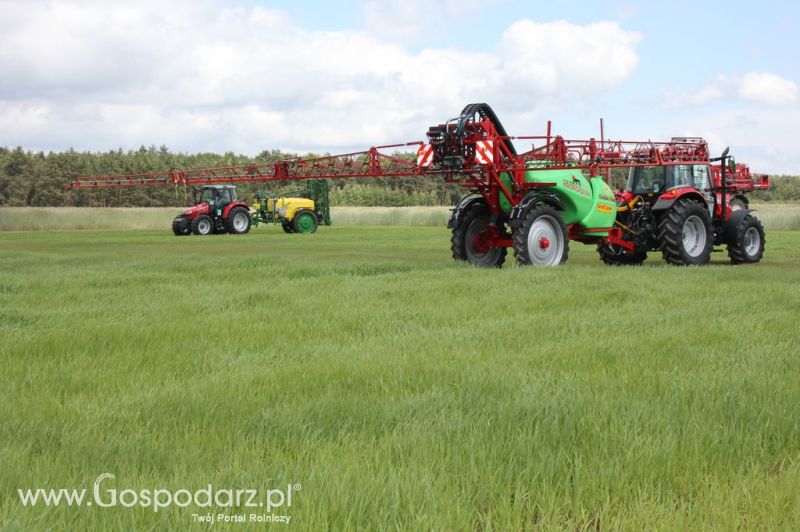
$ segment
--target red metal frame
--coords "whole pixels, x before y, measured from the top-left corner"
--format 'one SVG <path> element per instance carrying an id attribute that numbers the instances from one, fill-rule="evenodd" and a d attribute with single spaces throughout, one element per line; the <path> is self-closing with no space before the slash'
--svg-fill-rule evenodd
<path id="1" fill-rule="evenodd" d="M 464 122 L 459 148 L 464 156 L 457 168 L 449 168 L 445 165 L 418 166 L 416 162 L 385 153 L 380 150 L 429 145 L 419 141 L 373 147 L 365 151 L 310 158 L 297 158 L 268 163 L 135 174 L 79 177 L 70 184 L 70 188 L 88 188 L 130 186 L 183 185 L 313 179 L 392 177 L 425 175 L 438 176 L 480 193 L 493 214 L 501 214 L 500 197 L 504 197 L 515 207 L 533 188 L 550 186 L 554 183 L 526 182 L 527 171 L 559 169 L 571 169 L 588 172 L 589 176 L 607 175 L 610 169 L 640 166 L 665 166 L 687 164 L 711 164 L 707 143 L 701 138 L 675 138 L 667 142 L 606 140 L 602 119 L 600 125 L 600 139 L 577 140 L 551 134 L 551 124 L 548 120 L 546 134 L 538 136 L 503 136 L 489 118 Z M 769 177 L 759 175 L 752 177 L 746 165 L 738 164 L 732 176 L 728 176 L 728 188 L 735 192 L 769 187 Z M 477 248 L 513 245 L 509 237 L 490 225 L 475 242 Z M 608 242 L 632 250 L 632 243 L 622 239 L 622 231 L 616 226 L 609 230 Z M 510 146 L 514 140 L 531 142 L 531 149 L 517 155 Z M 571 227 L 570 236 L 577 240 L 588 241 L 594 239 L 578 234 L 586 231 Z M 720 168 L 711 165 L 715 183 L 719 186 Z M 450 132 L 458 126 L 451 122 L 437 127 Z M 510 187 L 499 178 L 504 172 L 511 176 L 512 182 Z"/>
<path id="2" fill-rule="evenodd" d="M 366 151 L 311 158 L 298 158 L 266 163 L 182 170 L 174 169 L 167 172 L 155 172 L 135 174 L 84 176 L 76 179 L 70 184 L 70 188 L 90 188 L 132 186 L 186 185 L 197 185 L 244 182 L 257 182 L 286 180 L 336 178 L 362 178 L 388 176 L 413 176 L 424 172 L 414 162 L 380 152 L 381 149 L 397 148 L 422 144 L 420 141 L 407 143 L 373 147 Z"/>
<path id="3" fill-rule="evenodd" d="M 727 188 L 732 194 L 750 192 L 756 190 L 768 190 L 770 187 L 770 180 L 768 175 L 764 174 L 752 174 L 748 165 L 741 163 L 737 163 L 732 171 L 728 171 L 726 176 Z M 722 184 L 722 169 L 720 165 L 713 165 L 711 168 L 715 188 L 720 188 Z"/>
<path id="4" fill-rule="evenodd" d="M 425 145 L 419 141 L 373 147 L 364 151 L 311 158 L 297 158 L 268 163 L 143 173 L 77 177 L 68 188 L 90 188 L 136 186 L 185 185 L 308 179 L 395 177 L 422 175 L 439 175 L 482 193 L 493 211 L 499 210 L 499 194 L 503 195 L 515 206 L 531 188 L 545 186 L 549 183 L 527 183 L 524 176 L 527 171 L 565 168 L 587 170 L 593 177 L 603 170 L 620 167 L 709 163 L 707 144 L 701 139 L 682 139 L 669 142 L 625 141 L 568 140 L 559 135 L 551 136 L 549 121 L 547 136 L 500 136 L 491 120 L 485 119 L 468 125 L 469 132 L 463 140 L 468 152 L 474 154 L 474 146 L 477 141 L 491 142 L 493 161 L 490 165 L 478 163 L 474 156 L 466 160 L 464 166 L 457 171 L 421 166 L 412 161 L 384 153 L 380 150 Z M 512 154 L 505 142 L 514 140 L 541 141 L 541 145 L 521 154 Z M 499 178 L 501 173 L 509 173 L 514 180 L 510 190 Z"/>

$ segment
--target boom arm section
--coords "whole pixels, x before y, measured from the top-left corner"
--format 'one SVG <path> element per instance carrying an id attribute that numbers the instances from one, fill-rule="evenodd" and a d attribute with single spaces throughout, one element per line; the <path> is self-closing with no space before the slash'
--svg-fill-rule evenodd
<path id="1" fill-rule="evenodd" d="M 543 170 L 570 169 L 585 171 L 591 176 L 601 175 L 604 170 L 637 166 L 661 166 L 685 164 L 711 164 L 707 143 L 702 138 L 686 137 L 674 138 L 667 142 L 637 141 L 610 141 L 605 139 L 601 121 L 600 140 L 571 140 L 551 133 L 551 125 L 548 121 L 546 136 L 509 136 L 492 109 L 485 103 L 467 105 L 458 117 L 443 124 L 430 127 L 427 134 L 428 144 L 419 141 L 374 147 L 365 151 L 311 158 L 296 158 L 269 163 L 134 174 L 77 177 L 67 188 L 89 188 L 133 186 L 184 185 L 312 179 L 390 177 L 426 175 L 437 176 L 496 198 L 501 194 L 514 206 L 527 194 L 530 188 L 545 185 L 525 178 L 525 173 Z M 416 162 L 385 153 L 381 150 L 403 148 L 418 146 Z M 532 145 L 528 151 L 518 153 L 512 141 L 523 141 Z M 511 183 L 501 183 L 501 173 L 510 176 Z M 754 187 L 768 186 L 768 181 L 764 180 Z"/>
<path id="2" fill-rule="evenodd" d="M 181 170 L 175 168 L 167 172 L 157 172 L 133 174 L 89 176 L 78 177 L 68 185 L 68 188 L 91 188 L 135 186 L 184 185 L 248 182 L 262 182 L 286 180 L 340 178 L 362 178 L 386 176 L 413 176 L 421 173 L 421 168 L 415 162 L 381 152 L 380 150 L 420 145 L 421 141 L 375 147 L 365 151 L 311 158 L 297 158 L 274 162 L 222 167 Z"/>

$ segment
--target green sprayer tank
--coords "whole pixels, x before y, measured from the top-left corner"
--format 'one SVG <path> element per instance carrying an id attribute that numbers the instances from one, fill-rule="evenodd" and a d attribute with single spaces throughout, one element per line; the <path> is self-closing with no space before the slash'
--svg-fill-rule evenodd
<path id="1" fill-rule="evenodd" d="M 613 227 L 616 216 L 616 203 L 613 192 L 600 175 L 588 179 L 580 169 L 535 170 L 535 163 L 529 163 L 525 178 L 525 182 L 555 183 L 552 185 L 535 189 L 555 194 L 561 201 L 565 209 L 561 214 L 566 225 L 577 223 L 582 228 L 586 229 L 586 236 L 606 236 L 607 232 L 600 229 Z M 507 213 L 513 208 L 505 195 L 500 194 L 500 205 L 503 211 Z M 509 189 L 513 182 L 509 173 L 502 173 L 500 178 Z"/>

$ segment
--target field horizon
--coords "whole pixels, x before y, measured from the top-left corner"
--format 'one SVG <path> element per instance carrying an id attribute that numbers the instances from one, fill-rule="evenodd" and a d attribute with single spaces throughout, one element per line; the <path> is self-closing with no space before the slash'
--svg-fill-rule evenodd
<path id="1" fill-rule="evenodd" d="M 0 207 L 0 231 L 31 231 L 161 229 L 169 231 L 172 219 L 186 207 Z M 451 207 L 442 206 L 432 207 L 425 206 L 409 207 L 342 207 L 330 207 L 333 226 L 369 225 L 376 226 L 446 226 Z M 800 203 L 771 203 L 756 203 L 752 205 L 767 230 L 800 230 Z"/>

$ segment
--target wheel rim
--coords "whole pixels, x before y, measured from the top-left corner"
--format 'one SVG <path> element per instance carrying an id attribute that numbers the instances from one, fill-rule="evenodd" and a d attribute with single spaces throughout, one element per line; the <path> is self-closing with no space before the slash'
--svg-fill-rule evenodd
<path id="1" fill-rule="evenodd" d="M 298 224 L 300 231 L 305 233 L 309 232 L 313 229 L 314 225 L 314 221 L 310 214 L 301 214 L 298 218 Z"/>
<path id="2" fill-rule="evenodd" d="M 685 220 L 682 231 L 682 237 L 683 247 L 687 255 L 694 257 L 699 256 L 705 248 L 706 240 L 706 236 L 705 225 L 698 215 L 691 215 Z"/>
<path id="3" fill-rule="evenodd" d="M 233 225 L 235 231 L 240 232 L 244 231 L 247 228 L 248 218 L 246 214 L 242 212 L 234 214 Z"/>
<path id="4" fill-rule="evenodd" d="M 207 234 L 211 231 L 211 226 L 210 221 L 203 219 L 205 220 L 200 220 L 198 223 L 198 229 L 199 233 L 203 234 Z"/>
<path id="5" fill-rule="evenodd" d="M 482 216 L 474 219 L 470 224 L 466 232 L 465 238 L 466 242 L 465 251 L 468 260 L 471 264 L 479 266 L 495 266 L 499 257 L 502 252 L 502 248 L 492 247 L 487 247 L 482 250 L 479 242 L 481 233 L 486 230 L 489 224 L 488 216 Z"/>
<path id="6" fill-rule="evenodd" d="M 558 223 L 554 218 L 548 215 L 539 216 L 531 225 L 527 237 L 527 249 L 530 260 L 532 264 L 541 265 L 556 265 L 560 264 L 564 248 L 564 239 Z"/>
<path id="7" fill-rule="evenodd" d="M 758 231 L 755 227 L 751 227 L 746 230 L 744 237 L 744 251 L 748 256 L 752 256 L 756 255 L 760 247 L 761 241 L 761 237 Z"/>

